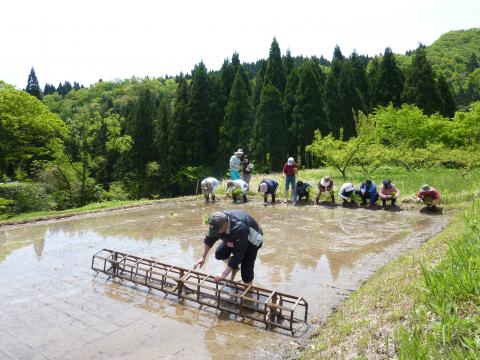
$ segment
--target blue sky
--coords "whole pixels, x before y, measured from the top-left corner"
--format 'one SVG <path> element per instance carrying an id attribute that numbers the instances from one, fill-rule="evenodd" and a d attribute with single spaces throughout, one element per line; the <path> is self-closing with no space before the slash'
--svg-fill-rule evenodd
<path id="1" fill-rule="evenodd" d="M 235 51 L 239 52 L 241 61 L 253 61 L 267 57 L 271 41 L 276 36 L 283 54 L 288 49 L 295 55 L 331 57 L 336 43 L 347 56 L 355 49 L 360 54 L 377 55 L 389 45 L 397 54 L 416 48 L 420 42 L 429 45 L 446 31 L 480 27 L 480 1 L 476 0 L 412 0 L 396 1 L 364 0 L 322 1 L 300 0 L 295 1 L 245 0 L 236 2 L 225 0 L 128 1 L 96 0 L 73 1 L 69 0 L 16 0 L 0 2 L 0 79 L 21 88 L 25 88 L 30 68 L 34 67 L 41 86 L 48 82 L 57 85 L 61 81 L 77 81 L 87 86 L 101 79 L 108 80 L 147 76 L 155 77 L 190 72 L 195 64 L 203 60 L 208 69 L 215 70 Z"/>

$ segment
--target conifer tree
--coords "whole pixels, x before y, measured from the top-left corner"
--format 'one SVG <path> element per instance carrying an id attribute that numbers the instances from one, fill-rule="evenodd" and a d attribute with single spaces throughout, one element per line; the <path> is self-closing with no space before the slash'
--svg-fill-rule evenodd
<path id="1" fill-rule="evenodd" d="M 367 74 L 368 90 L 367 99 L 366 97 L 367 107 L 368 111 L 370 111 L 376 107 L 378 103 L 377 96 L 377 88 L 379 83 L 380 75 L 380 63 L 376 57 L 369 62 Z"/>
<path id="2" fill-rule="evenodd" d="M 168 155 L 167 160 L 172 173 L 174 173 L 183 166 L 187 164 L 191 156 L 192 133 L 189 130 L 188 118 L 189 120 L 188 106 L 189 100 L 187 79 L 181 74 L 176 79 L 177 84 L 176 99 L 173 108 L 171 119 L 168 126 Z"/>
<path id="3" fill-rule="evenodd" d="M 264 83 L 264 79 L 266 71 L 267 66 L 267 62 L 265 60 L 261 60 L 260 65 L 260 69 L 257 73 L 255 77 L 255 81 L 253 95 L 253 106 L 255 110 L 260 102 L 260 98 L 262 91 Z"/>
<path id="4" fill-rule="evenodd" d="M 313 142 L 314 132 L 317 128 L 325 135 L 329 129 L 324 108 L 322 85 L 319 81 L 318 77 L 315 73 L 318 66 L 312 61 L 306 61 L 300 68 L 300 75 L 295 98 L 295 105 L 293 111 L 293 118 L 291 134 L 295 137 L 300 157 L 307 167 L 311 167 L 312 163 L 310 157 L 306 158 L 305 147 Z"/>
<path id="5" fill-rule="evenodd" d="M 401 99 L 404 83 L 404 77 L 403 73 L 396 63 L 395 55 L 388 46 L 385 50 L 383 58 L 380 66 L 378 83 L 375 89 L 375 105 L 387 106 L 391 102 L 395 107 L 399 107 L 402 103 Z"/>
<path id="6" fill-rule="evenodd" d="M 40 88 L 38 80 L 33 67 L 32 66 L 28 79 L 27 85 L 25 91 L 31 95 L 36 97 L 37 99 L 42 100 L 43 96 L 43 95 Z"/>
<path id="7" fill-rule="evenodd" d="M 282 61 L 280 47 L 275 37 L 271 44 L 270 51 L 264 78 L 263 81 L 264 85 L 271 84 L 277 88 L 283 96 L 283 94 L 285 89 L 286 79 L 285 73 Z"/>
<path id="8" fill-rule="evenodd" d="M 239 70 L 237 72 L 225 111 L 225 115 L 222 123 L 220 127 L 219 156 L 223 164 L 226 164 L 234 148 L 240 148 L 247 149 L 253 129 L 253 119 L 250 101 L 247 90 L 247 87 Z"/>
<path id="9" fill-rule="evenodd" d="M 52 94 L 56 91 L 56 89 L 54 85 L 47 83 L 46 82 L 44 89 L 43 94 L 44 92 L 44 96 Z"/>
<path id="10" fill-rule="evenodd" d="M 442 110 L 442 100 L 439 95 L 432 66 L 427 59 L 426 55 L 425 46 L 421 45 L 416 49 L 414 56 L 413 54 L 412 63 L 407 71 L 404 89 L 402 95 L 402 100 L 407 103 L 413 104 L 424 110 L 427 115 L 429 115 Z"/>
<path id="11" fill-rule="evenodd" d="M 339 93 L 339 86 L 338 81 L 336 77 L 333 72 L 329 72 L 325 85 L 325 96 L 326 102 L 325 107 L 329 126 L 330 130 L 334 135 L 338 137 L 340 133 L 340 129 L 344 124 L 344 115 L 345 113 L 343 109 L 342 100 Z"/>
<path id="12" fill-rule="evenodd" d="M 344 114 L 340 117 L 342 121 L 341 125 L 345 139 L 348 139 L 355 135 L 355 128 L 354 113 L 361 111 L 366 112 L 366 106 L 362 94 L 356 85 L 351 61 L 345 61 L 340 74 L 339 87 L 339 93 Z"/>
<path id="13" fill-rule="evenodd" d="M 365 103 L 368 95 L 368 86 L 366 70 L 366 65 L 360 56 L 354 51 L 351 55 L 350 60 L 352 67 L 352 71 L 354 79 L 354 83 L 360 92 Z"/>
<path id="14" fill-rule="evenodd" d="M 189 109 L 190 123 L 190 130 L 193 136 L 191 157 L 190 161 L 191 165 L 199 165 L 207 163 L 214 158 L 216 148 L 218 141 L 218 122 L 211 118 L 211 86 L 206 67 L 202 61 L 197 65 L 195 65 L 192 75 L 192 81 L 190 87 Z"/>
<path id="15" fill-rule="evenodd" d="M 440 75 L 437 82 L 438 91 L 441 99 L 442 99 L 442 107 L 441 114 L 449 118 L 453 118 L 456 110 L 456 103 L 454 95 L 450 85 L 448 83 L 444 76 Z"/>
<path id="16" fill-rule="evenodd" d="M 285 57 L 283 59 L 283 66 L 285 70 L 285 74 L 288 80 L 288 77 L 295 66 L 295 63 L 293 58 L 291 55 L 290 49 L 287 49 Z"/>
<path id="17" fill-rule="evenodd" d="M 263 88 L 254 124 L 253 136 L 250 147 L 253 151 L 255 159 L 261 164 L 265 166 L 268 171 L 279 171 L 285 159 L 286 153 L 286 140 L 285 113 L 282 99 L 282 95 L 275 85 L 269 82 Z"/>
<path id="18" fill-rule="evenodd" d="M 479 61 L 475 52 L 474 51 L 471 55 L 467 64 L 467 72 L 471 73 L 475 71 L 476 69 L 480 67 L 480 61 Z"/>
<path id="19" fill-rule="evenodd" d="M 300 80 L 298 67 L 295 67 L 290 73 L 287 79 L 284 97 L 284 102 L 286 121 L 286 127 L 288 131 L 287 141 L 288 153 L 292 155 L 292 156 L 296 156 L 298 145 L 296 136 L 292 133 L 293 111 L 295 104 L 295 97 L 297 92 L 297 88 Z"/>

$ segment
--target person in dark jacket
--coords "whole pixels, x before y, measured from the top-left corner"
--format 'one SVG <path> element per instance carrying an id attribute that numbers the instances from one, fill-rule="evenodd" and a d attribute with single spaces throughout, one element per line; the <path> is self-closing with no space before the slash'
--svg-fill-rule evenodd
<path id="1" fill-rule="evenodd" d="M 271 203 L 274 204 L 275 202 L 276 193 L 278 186 L 278 182 L 272 179 L 269 179 L 265 180 L 265 179 L 261 181 L 259 185 L 258 192 L 262 193 L 264 197 L 264 202 L 266 203 L 268 198 L 268 194 L 271 194 L 272 199 Z"/>
<path id="2" fill-rule="evenodd" d="M 379 194 L 378 195 L 376 184 L 370 179 L 366 179 L 360 186 L 360 194 L 362 201 L 362 205 L 368 204 L 366 205 L 368 206 L 365 207 L 369 208 L 375 205 L 376 201 L 378 200 Z M 367 204 L 367 199 L 369 202 Z"/>
<path id="3" fill-rule="evenodd" d="M 239 265 L 241 265 L 241 277 L 243 282 L 247 284 L 251 284 L 254 278 L 254 265 L 258 250 L 262 247 L 263 241 L 263 231 L 255 220 L 245 212 L 240 210 L 225 210 L 221 212 L 215 212 L 211 214 L 208 220 L 209 230 L 204 240 L 204 248 L 202 256 L 198 259 L 194 267 L 202 267 L 208 253 L 217 240 L 221 239 L 222 243 L 216 248 L 215 257 L 218 260 L 227 260 L 227 267 L 220 273 L 214 277 L 215 281 L 223 281 L 229 274 L 233 272 L 232 280 L 237 270 Z"/>
<path id="4" fill-rule="evenodd" d="M 299 203 L 303 196 L 305 199 L 308 203 L 310 192 L 312 191 L 312 187 L 309 183 L 298 180 L 296 184 L 296 198 L 295 203 Z"/>

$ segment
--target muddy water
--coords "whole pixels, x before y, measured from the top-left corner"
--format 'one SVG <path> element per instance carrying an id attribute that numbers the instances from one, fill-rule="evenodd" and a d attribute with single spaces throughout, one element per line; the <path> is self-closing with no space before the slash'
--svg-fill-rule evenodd
<path id="1" fill-rule="evenodd" d="M 143 256 L 148 256 L 173 265 L 190 267 L 201 254 L 203 237 L 206 231 L 204 219 L 211 211 L 227 208 L 232 204 L 205 205 L 194 202 L 180 202 L 36 225 L 0 229 L 0 358 L 42 359 L 67 358 L 101 358 L 144 359 L 173 358 L 197 359 L 250 358 L 261 348 L 274 349 L 280 342 L 291 341 L 289 337 L 229 318 L 221 318 L 212 310 L 200 309 L 194 304 L 177 304 L 174 298 L 112 281 L 90 270 L 91 256 L 103 247 Z M 245 210 L 255 217 L 264 230 L 265 242 L 259 253 L 255 269 L 255 285 L 303 296 L 310 304 L 310 316 L 325 317 L 333 305 L 337 304 L 375 270 L 406 249 L 417 245 L 419 240 L 438 229 L 438 218 L 411 212 L 396 212 L 316 207 L 264 206 L 258 202 L 235 206 Z M 203 270 L 214 274 L 223 269 L 223 263 L 216 261 L 211 253 Z"/>

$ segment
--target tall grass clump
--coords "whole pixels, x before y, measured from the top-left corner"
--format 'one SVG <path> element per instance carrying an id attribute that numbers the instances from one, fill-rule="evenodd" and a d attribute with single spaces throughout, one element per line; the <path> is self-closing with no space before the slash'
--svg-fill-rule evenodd
<path id="1" fill-rule="evenodd" d="M 432 269 L 422 265 L 422 271 L 424 288 L 418 299 L 409 324 L 399 329 L 397 333 L 397 342 L 399 358 L 406 359 L 440 358 L 445 359 L 480 359 L 480 213 L 475 210 L 467 216 L 465 230 L 451 243 L 446 257 Z"/>

